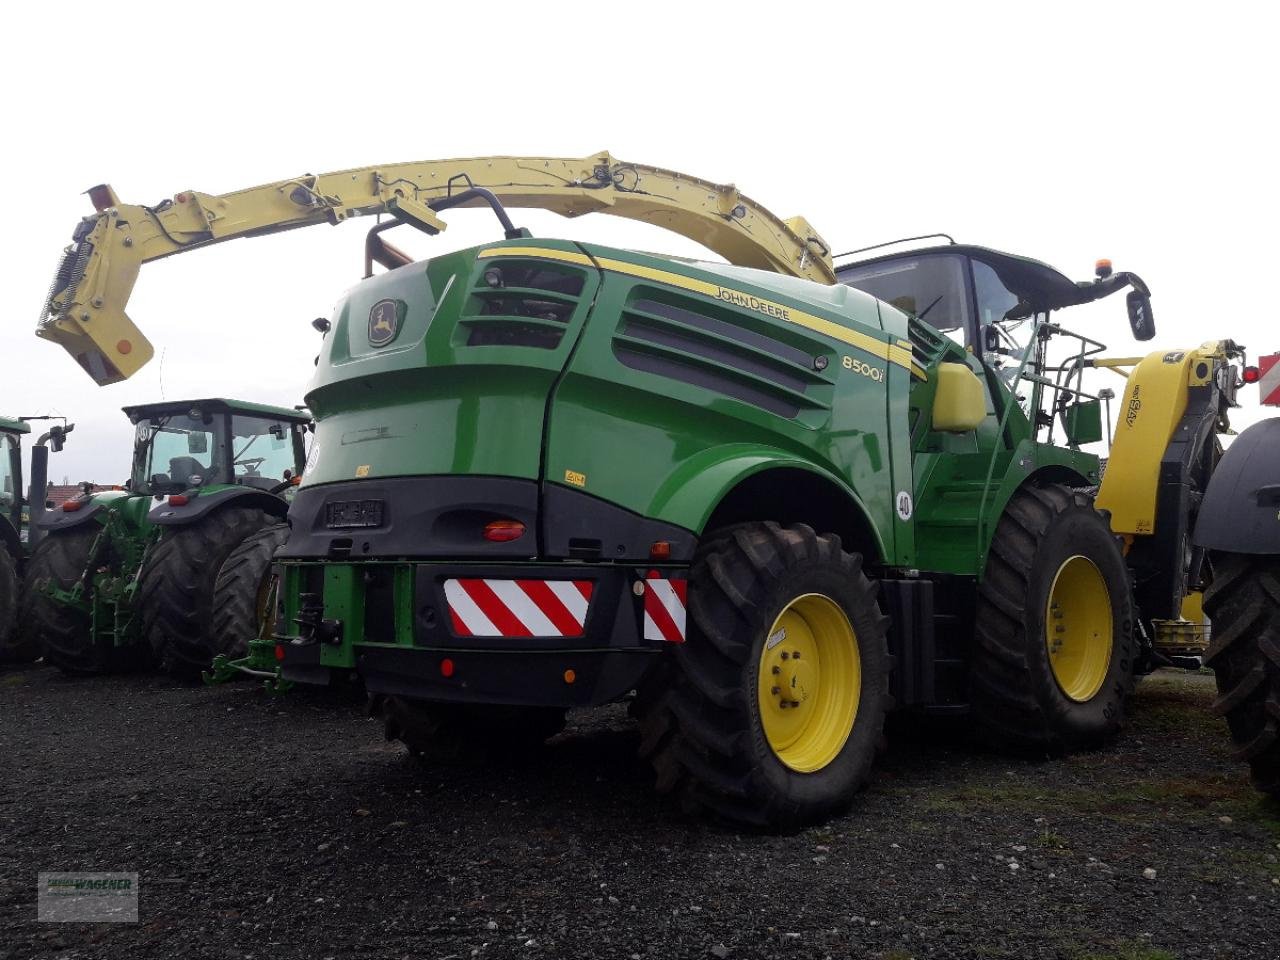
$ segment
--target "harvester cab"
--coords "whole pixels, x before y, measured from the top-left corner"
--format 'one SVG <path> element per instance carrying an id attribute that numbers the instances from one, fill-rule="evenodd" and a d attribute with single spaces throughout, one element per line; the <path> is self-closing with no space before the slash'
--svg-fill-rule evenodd
<path id="1" fill-rule="evenodd" d="M 298 410 L 223 399 L 200 399 L 131 406 L 123 410 L 135 427 L 132 472 L 123 490 L 95 491 L 87 489 L 41 519 L 39 526 L 46 535 L 32 557 L 24 599 L 26 628 L 51 662 L 69 672 L 99 673 L 116 667 L 154 662 L 173 674 L 196 677 L 218 653 L 242 648 L 243 638 L 225 638 L 217 618 L 231 608 L 253 607 L 257 584 L 248 599 L 229 594 L 220 604 L 214 598 L 223 561 L 248 537 L 270 527 L 278 535 L 305 463 L 304 440 L 311 418 Z"/>
<path id="2" fill-rule="evenodd" d="M 1136 274 L 1113 271 L 1110 261 L 1097 261 L 1095 280 L 1076 282 L 1042 262 L 985 248 L 952 243 L 880 256 L 837 267 L 838 279 L 914 314 L 982 360 L 990 390 L 998 378 L 1017 398 L 1038 439 L 1052 445 L 1058 432 L 1071 449 L 1105 440 L 1111 448 L 1098 482 L 1096 502 L 1123 541 L 1126 559 L 1134 580 L 1141 648 L 1138 671 L 1166 664 L 1198 669 L 1207 643 L 1198 596 L 1203 584 L 1202 551 L 1191 547 L 1190 535 L 1207 482 L 1222 452 L 1218 435 L 1231 432 L 1227 411 L 1236 404 L 1245 350 L 1230 340 L 1210 342 L 1191 350 L 1157 351 L 1146 356 L 1106 357 L 1103 343 L 1065 330 L 1057 320 L 1057 312 L 1127 290 L 1126 307 L 1133 338 L 1148 341 L 1155 333 L 1149 288 Z M 1085 371 L 1108 370 L 1126 379 L 1113 436 L 1108 391 Z"/>

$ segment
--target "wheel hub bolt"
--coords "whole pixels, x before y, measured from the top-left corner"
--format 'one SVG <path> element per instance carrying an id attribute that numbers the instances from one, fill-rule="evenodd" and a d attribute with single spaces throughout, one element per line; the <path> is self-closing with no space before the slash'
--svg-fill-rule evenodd
<path id="1" fill-rule="evenodd" d="M 776 665 L 772 666 L 772 675 L 781 675 L 781 667 Z"/>
<path id="2" fill-rule="evenodd" d="M 799 651 L 797 651 L 792 654 L 793 659 L 800 659 L 801 656 Z"/>
<path id="3" fill-rule="evenodd" d="M 789 659 L 789 654 L 787 651 L 783 651 L 780 656 L 783 661 Z"/>
<path id="4" fill-rule="evenodd" d="M 780 695 L 781 691 L 781 688 L 777 686 L 773 686 L 771 689 L 771 693 L 774 695 Z"/>

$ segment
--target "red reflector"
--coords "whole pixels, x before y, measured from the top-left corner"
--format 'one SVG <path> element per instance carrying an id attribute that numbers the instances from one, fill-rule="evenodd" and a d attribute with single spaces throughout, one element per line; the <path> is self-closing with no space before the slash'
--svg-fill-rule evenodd
<path id="1" fill-rule="evenodd" d="M 445 658 L 440 663 L 440 670 L 442 677 L 449 678 L 453 676 L 455 671 L 455 667 L 454 663 L 451 659 Z"/>
<path id="2" fill-rule="evenodd" d="M 189 498 L 184 494 L 169 495 L 168 502 L 171 506 L 186 506 L 189 502 Z"/>
<path id="3" fill-rule="evenodd" d="M 84 502 L 78 499 L 71 499 L 63 502 L 62 509 L 65 512 L 74 512 L 79 510 L 84 504 Z"/>
<path id="4" fill-rule="evenodd" d="M 291 477 L 289 481 L 291 485 L 296 486 L 300 485 L 302 481 L 302 475 L 296 475 Z"/>
<path id="5" fill-rule="evenodd" d="M 659 561 L 669 559 L 671 555 L 671 544 L 667 541 L 657 541 L 651 544 L 649 555 L 651 560 Z"/>
<path id="6" fill-rule="evenodd" d="M 513 520 L 494 520 L 485 525 L 483 535 L 486 540 L 499 543 L 513 541 L 520 538 L 525 532 L 525 525 L 521 522 Z"/>
<path id="7" fill-rule="evenodd" d="M 1259 368 L 1255 366 L 1247 366 L 1243 369 L 1242 376 L 1243 381 L 1248 384 L 1257 383 L 1261 378 L 1261 372 Z"/>
<path id="8" fill-rule="evenodd" d="M 132 350 L 132 342 L 126 339 L 121 339 L 116 346 L 117 351 L 122 355 L 128 355 Z"/>
<path id="9" fill-rule="evenodd" d="M 274 651 L 275 657 L 278 661 L 282 661 L 285 657 L 285 651 L 283 645 L 277 644 Z"/>

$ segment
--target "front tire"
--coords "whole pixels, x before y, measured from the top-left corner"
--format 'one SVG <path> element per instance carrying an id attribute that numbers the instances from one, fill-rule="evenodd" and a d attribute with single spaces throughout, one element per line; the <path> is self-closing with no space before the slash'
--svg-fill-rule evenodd
<path id="1" fill-rule="evenodd" d="M 1205 592 L 1204 605 L 1213 629 L 1206 663 L 1215 673 L 1219 695 L 1212 709 L 1226 718 L 1239 759 L 1249 764 L 1255 788 L 1280 801 L 1280 558 L 1219 554 L 1213 556 L 1213 581 Z"/>
<path id="2" fill-rule="evenodd" d="M 204 517 L 192 525 L 167 531 L 149 552 L 139 578 L 138 602 L 144 635 L 158 664 L 171 675 L 197 680 L 218 651 L 212 624 L 215 582 L 226 559 L 250 535 L 276 521 L 262 510 L 227 506 Z"/>
<path id="3" fill-rule="evenodd" d="M 866 781 L 881 742 L 885 715 L 890 705 L 887 623 L 876 602 L 876 589 L 863 572 L 861 556 L 843 551 L 838 537 L 798 525 L 786 528 L 772 522 L 743 524 L 717 533 L 697 551 L 691 571 L 689 593 L 690 632 L 686 643 L 667 650 L 665 661 L 640 690 L 635 708 L 641 723 L 641 752 L 656 768 L 658 791 L 678 797 L 688 809 L 708 811 L 736 823 L 788 832 L 844 809 Z"/>
<path id="4" fill-rule="evenodd" d="M 1058 752 L 1097 746 L 1121 727 L 1126 700 L 1133 688 L 1135 656 L 1133 604 L 1126 565 L 1108 525 L 1085 493 L 1058 484 L 1022 490 L 1011 499 L 996 529 L 978 596 L 970 686 L 971 710 L 980 736 L 994 747 L 1030 752 Z"/>

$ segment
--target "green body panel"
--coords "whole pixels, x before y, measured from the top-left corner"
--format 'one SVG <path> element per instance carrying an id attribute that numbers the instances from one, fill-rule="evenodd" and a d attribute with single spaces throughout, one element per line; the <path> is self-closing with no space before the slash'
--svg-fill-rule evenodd
<path id="1" fill-rule="evenodd" d="M 22 434 L 26 434 L 30 432 L 30 425 L 23 421 L 0 417 L 0 433 Z"/>
<path id="2" fill-rule="evenodd" d="M 886 558 L 896 560 L 892 515 L 893 481 L 887 418 L 888 392 L 905 392 L 905 381 L 877 384 L 841 368 L 841 356 L 858 352 L 810 330 L 641 277 L 606 270 L 592 315 L 554 400 L 546 450 L 546 479 L 562 483 L 568 470 L 586 477 L 581 489 L 644 515 L 700 532 L 719 500 L 739 481 L 769 466 L 797 466 L 826 477 L 859 501 L 879 535 Z M 645 301 L 707 316 L 781 344 L 807 356 L 827 359 L 806 392 L 811 403 L 789 418 L 670 375 L 635 369 L 621 364 L 614 350 L 630 328 L 628 317 Z M 813 284 L 778 284 L 779 277 L 759 271 L 737 270 L 733 290 L 813 312 L 817 305 L 779 291 L 790 286 L 808 290 Z M 849 288 L 840 289 L 846 312 L 831 317 L 842 325 L 887 342 L 876 300 Z M 707 267 L 585 246 L 587 253 L 693 278 L 707 276 Z M 733 342 L 723 344 L 726 358 L 733 354 Z"/>
<path id="3" fill-rule="evenodd" d="M 866 519 L 883 566 L 979 576 L 996 520 L 1016 488 L 1039 471 L 1087 482 L 1098 470 L 1094 456 L 1034 443 L 1030 423 L 998 377 L 928 326 L 849 286 L 825 287 L 765 272 L 556 241 L 513 240 L 414 263 L 363 282 L 339 304 L 306 400 L 318 423 L 305 486 L 388 477 L 466 475 L 535 479 L 580 490 L 647 517 L 701 532 L 719 502 L 745 479 L 772 469 L 801 470 L 826 479 Z M 480 307 L 503 293 L 487 286 L 486 271 L 496 267 L 504 277 L 533 260 L 582 278 L 571 312 L 555 321 L 480 316 Z M 942 360 L 965 363 L 988 384 L 989 416 L 975 431 L 952 435 L 931 430 L 932 370 Z M 477 324 L 558 331 L 554 347 L 474 339 Z M 387 299 L 396 304 L 398 328 L 387 346 L 369 344 L 376 306 Z M 917 366 L 902 361 L 909 336 Z"/>
<path id="4" fill-rule="evenodd" d="M 498 475 L 533 479 L 538 478 L 546 401 L 582 327 L 598 280 L 593 270 L 579 270 L 585 284 L 579 302 L 556 349 L 468 345 L 469 328 L 458 319 L 475 313 L 482 266 L 469 251 L 403 267 L 358 284 L 340 305 L 320 355 L 318 369 L 306 399 L 322 428 L 318 429 L 303 483 L 308 485 L 356 478 L 440 474 Z M 387 299 L 403 304 L 401 326 L 394 340 L 382 348 L 369 347 L 368 320 L 373 305 Z M 576 251 L 574 244 L 547 242 L 547 247 Z"/>

